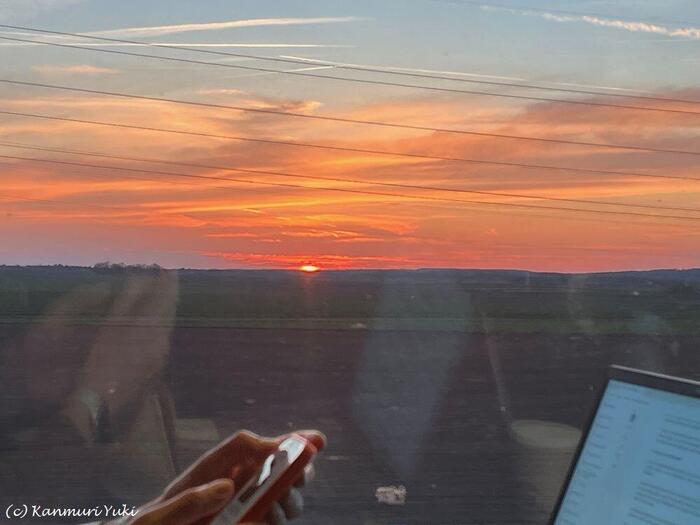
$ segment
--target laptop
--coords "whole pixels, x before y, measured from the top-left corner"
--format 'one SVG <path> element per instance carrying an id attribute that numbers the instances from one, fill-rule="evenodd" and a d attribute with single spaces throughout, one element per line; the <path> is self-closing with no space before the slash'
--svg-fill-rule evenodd
<path id="1" fill-rule="evenodd" d="M 554 525 L 700 525 L 700 383 L 621 367 L 610 367 L 609 375 L 580 444 L 549 523 Z"/>

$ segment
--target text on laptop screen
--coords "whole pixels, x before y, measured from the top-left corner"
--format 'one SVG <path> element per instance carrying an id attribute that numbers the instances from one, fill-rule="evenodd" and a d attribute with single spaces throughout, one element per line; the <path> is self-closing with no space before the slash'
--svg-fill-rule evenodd
<path id="1" fill-rule="evenodd" d="M 700 399 L 615 380 L 611 380 L 608 384 L 575 468 L 555 522 L 556 525 L 621 524 L 628 525 L 696 525 L 700 523 Z"/>

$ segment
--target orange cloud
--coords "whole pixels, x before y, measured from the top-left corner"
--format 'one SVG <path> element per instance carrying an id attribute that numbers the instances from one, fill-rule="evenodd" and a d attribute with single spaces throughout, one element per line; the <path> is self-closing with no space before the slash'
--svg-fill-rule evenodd
<path id="1" fill-rule="evenodd" d="M 68 75 L 72 74 L 83 75 L 93 75 L 116 74 L 121 72 L 118 69 L 95 66 L 87 64 L 79 64 L 77 65 L 67 65 L 63 66 L 57 65 L 46 65 L 34 66 L 32 69 L 36 72 L 49 75 L 53 74 Z"/>
<path id="2" fill-rule="evenodd" d="M 310 262 L 322 269 L 330 270 L 372 268 L 413 267 L 412 261 L 406 258 L 387 256 L 351 256 L 332 254 L 319 254 L 315 255 L 305 254 L 273 254 L 251 253 L 220 253 L 213 252 L 203 254 L 209 257 L 231 261 L 247 266 L 295 269 Z"/>
<path id="3" fill-rule="evenodd" d="M 336 192 L 331 189 L 355 189 L 412 196 L 445 197 L 504 204 L 557 205 L 530 198 L 444 193 L 440 191 L 378 188 L 373 181 L 407 184 L 675 207 L 699 208 L 699 182 L 464 163 L 245 142 L 4 117 L 0 140 L 226 167 L 236 167 L 356 180 L 360 183 L 309 180 L 271 175 L 42 153 L 0 147 L 0 154 L 54 158 L 79 162 L 306 186 L 302 188 L 261 185 L 3 160 L 0 193 L 60 201 L 60 205 L 9 199 L 0 200 L 0 210 L 12 216 L 0 226 L 0 234 L 12 237 L 15 246 L 33 249 L 13 225 L 30 224 L 37 235 L 66 236 L 88 253 L 96 249 L 86 232 L 98 221 L 108 239 L 125 249 L 148 233 L 149 244 L 174 253 L 189 253 L 196 264 L 268 267 L 293 267 L 310 262 L 323 268 L 390 267 L 515 267 L 552 270 L 576 270 L 652 267 L 656 265 L 691 266 L 700 260 L 699 223 L 488 206 Z M 15 110 L 167 128 L 416 154 L 659 174 L 698 176 L 698 157 L 655 154 L 353 125 L 99 97 L 27 96 L 14 90 L 2 105 Z M 423 97 L 328 110 L 343 117 L 378 120 L 510 134 L 634 144 L 700 151 L 699 118 L 680 115 L 541 103 L 524 106 L 464 97 Z M 227 94 L 246 97 L 246 104 L 319 114 L 316 101 L 258 98 L 248 93 Z M 689 98 L 699 93 L 668 93 L 660 95 Z"/>

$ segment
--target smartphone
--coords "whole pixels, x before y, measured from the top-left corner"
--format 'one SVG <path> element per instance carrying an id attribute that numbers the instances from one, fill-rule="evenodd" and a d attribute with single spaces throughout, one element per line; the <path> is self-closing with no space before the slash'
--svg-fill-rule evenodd
<path id="1" fill-rule="evenodd" d="M 311 462 L 317 453 L 316 447 L 308 440 L 298 435 L 294 434 L 280 443 L 276 450 L 267 457 L 260 468 L 240 490 L 225 510 L 225 514 L 235 518 L 235 523 L 248 522 L 263 522 L 267 515 L 273 503 L 281 499 L 286 493 L 304 474 L 304 470 Z"/>

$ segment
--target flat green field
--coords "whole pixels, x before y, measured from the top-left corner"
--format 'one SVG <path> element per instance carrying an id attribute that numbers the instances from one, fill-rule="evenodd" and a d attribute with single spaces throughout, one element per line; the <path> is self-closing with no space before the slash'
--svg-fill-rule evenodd
<path id="1" fill-rule="evenodd" d="M 280 329 L 337 330 L 424 330 L 437 331 L 551 333 L 630 333 L 663 335 L 700 333 L 700 270 L 635 272 L 596 274 L 551 274 L 511 271 L 446 270 L 323 272 L 311 275 L 288 271 L 264 271 L 244 270 L 214 271 L 178 270 L 169 274 L 171 282 L 175 282 L 177 307 L 166 315 L 142 307 L 114 314 L 115 306 L 134 283 L 157 281 L 158 271 L 138 270 L 100 270 L 71 267 L 7 267 L 0 267 L 0 324 L 19 324 L 50 320 L 70 324 L 156 325 Z M 150 293 L 161 293 L 156 286 Z"/>

